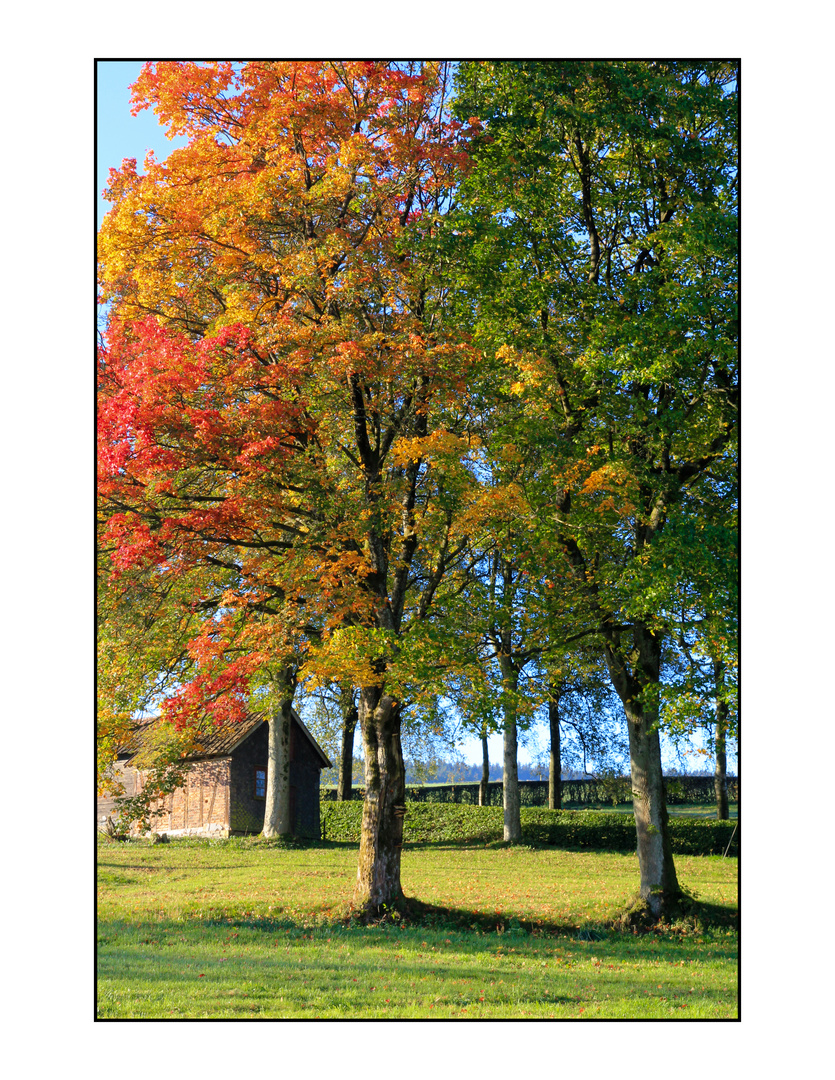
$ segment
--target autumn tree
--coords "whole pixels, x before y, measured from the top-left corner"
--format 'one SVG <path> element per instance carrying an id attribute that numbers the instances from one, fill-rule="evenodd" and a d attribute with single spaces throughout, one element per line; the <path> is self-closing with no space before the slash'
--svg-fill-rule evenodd
<path id="1" fill-rule="evenodd" d="M 134 108 L 153 108 L 169 130 L 190 140 L 161 163 L 148 156 L 143 173 L 129 160 L 111 174 L 108 196 L 113 204 L 100 233 L 101 293 L 111 306 L 102 364 L 102 486 L 106 536 L 114 571 L 154 568 L 159 575 L 212 575 L 209 595 L 196 594 L 193 603 L 205 619 L 186 649 L 198 667 L 164 702 L 169 714 L 184 723 L 197 714 L 234 716 L 285 667 L 289 649 L 304 655 L 303 673 L 356 686 L 366 766 L 366 791 L 355 906 L 374 913 L 401 901 L 400 870 L 404 790 L 399 689 L 421 649 L 420 626 L 461 547 L 455 536 L 456 502 L 472 476 L 461 464 L 468 450 L 463 392 L 472 353 L 458 335 L 442 274 L 449 247 L 438 227 L 450 208 L 461 165 L 460 126 L 447 115 L 450 67 L 443 64 L 270 62 L 148 63 L 134 88 Z"/>
<path id="2" fill-rule="evenodd" d="M 659 737 L 663 649 L 678 639 L 681 590 L 688 587 L 691 563 L 709 560 L 710 535 L 702 511 L 716 483 L 736 483 L 732 462 L 737 430 L 737 69 L 731 62 L 475 62 L 461 67 L 459 115 L 479 118 L 484 129 L 471 148 L 476 167 L 467 183 L 471 216 L 459 223 L 467 287 L 478 290 L 480 338 L 506 366 L 508 383 L 525 407 L 508 428 L 497 427 L 495 444 L 511 442 L 536 464 L 525 492 L 532 514 L 560 557 L 552 572 L 574 586 L 574 630 L 599 643 L 628 724 L 642 897 L 655 916 L 663 913 L 679 893 L 668 833 Z M 713 569 L 719 575 L 735 574 L 733 564 Z"/>

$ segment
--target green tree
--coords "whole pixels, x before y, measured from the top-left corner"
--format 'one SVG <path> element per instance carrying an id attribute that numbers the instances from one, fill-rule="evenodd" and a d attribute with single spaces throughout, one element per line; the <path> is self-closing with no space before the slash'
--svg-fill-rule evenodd
<path id="1" fill-rule="evenodd" d="M 354 745 L 358 718 L 357 691 L 349 682 L 318 685 L 306 693 L 302 688 L 302 697 L 298 707 L 304 712 L 307 725 L 314 733 L 320 743 L 338 764 L 336 770 L 337 801 L 350 801 L 353 783 L 354 763 Z"/>
<path id="2" fill-rule="evenodd" d="M 737 427 L 737 72 L 733 62 L 576 62 L 468 63 L 460 69 L 459 115 L 479 118 L 484 131 L 471 148 L 476 165 L 467 182 L 470 216 L 459 225 L 469 288 L 478 289 L 480 339 L 506 366 L 505 384 L 524 406 L 510 428 L 497 429 L 494 444 L 512 442 L 528 460 L 537 462 L 525 494 L 539 530 L 546 534 L 575 593 L 574 629 L 599 641 L 628 724 L 642 897 L 656 916 L 679 894 L 668 834 L 659 735 L 663 645 L 677 637 L 681 594 L 688 586 L 692 562 L 709 562 L 709 540 L 700 505 L 717 483 L 735 483 L 732 461 Z"/>

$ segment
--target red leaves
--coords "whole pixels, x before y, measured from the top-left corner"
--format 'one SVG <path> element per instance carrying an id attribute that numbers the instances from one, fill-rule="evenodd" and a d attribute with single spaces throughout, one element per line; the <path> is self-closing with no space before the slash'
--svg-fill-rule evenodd
<path id="1" fill-rule="evenodd" d="M 216 723 L 224 725 L 243 721 L 246 717 L 249 694 L 249 680 L 253 666 L 251 658 L 224 665 L 214 678 L 210 673 L 202 671 L 180 691 L 167 699 L 163 704 L 163 714 L 180 730 L 190 726 L 205 716 L 211 717 Z"/>
<path id="2" fill-rule="evenodd" d="M 289 455 L 294 435 L 304 427 L 301 402 L 293 403 L 276 395 L 282 376 L 276 365 L 260 366 L 251 346 L 251 333 L 242 327 L 229 327 L 197 343 L 149 318 L 138 323 L 114 322 L 100 359 L 101 389 L 99 411 L 99 482 L 102 495 L 127 497 L 148 509 L 159 509 L 159 495 L 176 493 L 183 499 L 182 489 L 193 486 L 195 470 L 204 470 L 210 462 L 219 482 L 214 485 L 228 525 L 235 486 L 250 467 L 258 467 L 266 457 L 272 470 Z M 218 506 L 203 497 L 200 515 L 193 517 L 190 528 L 216 525 Z M 187 496 L 178 522 L 185 526 L 190 513 Z"/>

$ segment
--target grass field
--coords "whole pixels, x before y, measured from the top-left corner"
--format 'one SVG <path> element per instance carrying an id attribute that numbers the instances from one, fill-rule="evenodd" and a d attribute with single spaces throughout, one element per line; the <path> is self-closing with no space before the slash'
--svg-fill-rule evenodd
<path id="1" fill-rule="evenodd" d="M 636 856 L 494 845 L 481 848 L 413 844 L 404 847 L 402 879 L 406 893 L 427 905 L 421 924 L 364 927 L 342 921 L 356 871 L 356 847 L 327 843 L 293 850 L 278 842 L 233 839 L 224 841 L 175 841 L 165 844 L 99 842 L 98 1017 L 103 1018 L 610 1018 L 724 1019 L 737 1017 L 737 859 L 677 856 L 679 879 L 690 892 L 728 917 L 726 925 L 639 935 L 602 930 L 602 924 L 624 906 L 638 885 Z"/>

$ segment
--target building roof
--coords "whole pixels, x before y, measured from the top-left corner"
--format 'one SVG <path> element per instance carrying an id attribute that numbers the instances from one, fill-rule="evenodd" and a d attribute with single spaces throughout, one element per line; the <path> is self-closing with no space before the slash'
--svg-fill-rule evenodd
<path id="1" fill-rule="evenodd" d="M 211 757 L 228 756 L 253 734 L 266 720 L 262 714 L 248 714 L 243 721 L 210 726 L 204 731 L 198 732 L 193 750 L 186 755 L 186 760 L 198 760 Z M 124 744 L 119 749 L 119 757 L 129 762 L 143 749 L 148 746 L 150 734 L 168 721 L 158 716 L 139 721 Z M 292 719 L 306 737 L 322 764 L 322 768 L 329 768 L 333 765 L 295 710 L 291 710 Z"/>

